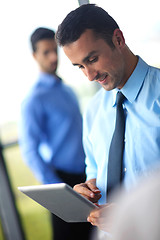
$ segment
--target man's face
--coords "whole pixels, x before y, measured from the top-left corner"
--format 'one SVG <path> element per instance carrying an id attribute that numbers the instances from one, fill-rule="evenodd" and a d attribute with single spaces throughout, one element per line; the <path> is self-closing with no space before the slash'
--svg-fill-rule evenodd
<path id="1" fill-rule="evenodd" d="M 51 74 L 55 74 L 57 67 L 57 45 L 54 39 L 48 39 L 44 40 L 41 40 L 37 42 L 36 47 L 36 52 L 32 55 L 34 55 L 34 57 L 38 63 L 42 72 L 45 72 Z"/>
<path id="2" fill-rule="evenodd" d="M 65 45 L 63 49 L 66 55 L 70 60 L 74 66 L 78 66 L 88 78 L 91 81 L 95 80 L 107 91 L 111 90 L 115 88 L 122 88 L 126 81 L 127 81 L 126 77 L 125 62 L 122 52 L 125 45 L 125 41 L 121 32 L 119 29 L 116 29 L 112 39 L 115 46 L 113 50 L 102 38 L 96 38 L 92 30 L 87 30 L 82 34 L 78 40 L 72 43 Z"/>

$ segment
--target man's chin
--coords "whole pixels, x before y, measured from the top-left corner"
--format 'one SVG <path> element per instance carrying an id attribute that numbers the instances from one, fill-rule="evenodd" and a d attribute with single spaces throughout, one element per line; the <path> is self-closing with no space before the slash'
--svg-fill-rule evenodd
<path id="1" fill-rule="evenodd" d="M 110 84 L 107 84 L 103 85 L 105 84 L 100 84 L 102 88 L 103 87 L 106 91 L 110 91 L 114 89 L 114 87 L 109 85 Z"/>

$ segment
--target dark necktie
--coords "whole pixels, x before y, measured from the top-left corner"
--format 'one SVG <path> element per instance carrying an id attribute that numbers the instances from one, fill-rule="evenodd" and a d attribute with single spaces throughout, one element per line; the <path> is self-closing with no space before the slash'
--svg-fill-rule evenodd
<path id="1" fill-rule="evenodd" d="M 116 102 L 117 106 L 116 115 L 116 121 L 115 128 L 111 143 L 109 152 L 108 169 L 108 174 L 107 189 L 107 193 L 110 193 L 113 189 L 119 185 L 122 180 L 122 171 L 123 157 L 124 143 L 125 123 L 125 116 L 122 104 L 125 98 L 125 96 L 120 92 L 118 92 L 117 95 Z"/>

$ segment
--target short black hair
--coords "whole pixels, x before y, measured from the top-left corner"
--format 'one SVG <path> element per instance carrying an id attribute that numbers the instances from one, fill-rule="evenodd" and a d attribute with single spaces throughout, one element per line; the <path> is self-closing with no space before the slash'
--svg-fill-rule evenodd
<path id="1" fill-rule="evenodd" d="M 33 52 L 36 52 L 36 45 L 38 41 L 46 39 L 54 39 L 55 37 L 55 32 L 52 30 L 47 28 L 41 27 L 39 28 L 37 28 L 32 34 L 30 39 Z"/>
<path id="2" fill-rule="evenodd" d="M 113 49 L 114 47 L 112 40 L 112 37 L 115 29 L 119 28 L 119 27 L 115 20 L 103 9 L 94 4 L 85 4 L 83 5 L 82 5 L 76 9 L 70 12 L 58 27 L 58 29 L 56 33 L 56 40 L 59 45 L 62 46 L 69 44 L 79 39 L 82 33 L 83 33 L 88 29 L 92 29 L 96 36 L 101 38 L 105 40 Z"/>

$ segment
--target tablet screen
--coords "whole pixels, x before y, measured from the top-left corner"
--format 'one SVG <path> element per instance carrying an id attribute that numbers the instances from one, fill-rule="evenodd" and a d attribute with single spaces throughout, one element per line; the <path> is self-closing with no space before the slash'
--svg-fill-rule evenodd
<path id="1" fill-rule="evenodd" d="M 60 218 L 67 222 L 87 222 L 87 218 L 90 213 L 93 209 L 98 208 L 94 204 L 73 190 L 70 186 L 65 183 L 60 183 L 56 184 L 50 184 L 40 185 L 30 186 L 18 187 L 19 190 L 38 203 Z"/>

